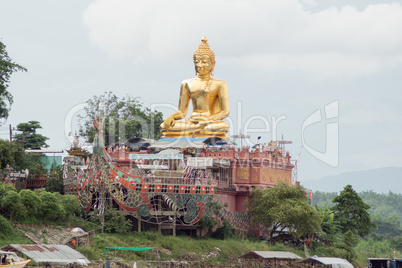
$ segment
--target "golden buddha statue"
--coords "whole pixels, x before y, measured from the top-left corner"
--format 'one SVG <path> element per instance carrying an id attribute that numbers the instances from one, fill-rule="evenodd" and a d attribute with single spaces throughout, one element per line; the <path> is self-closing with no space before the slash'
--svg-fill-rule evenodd
<path id="1" fill-rule="evenodd" d="M 185 80 L 181 83 L 178 109 L 179 110 L 167 117 L 160 127 L 161 131 L 165 137 L 172 137 L 176 138 L 183 137 L 224 137 L 229 128 L 228 123 L 222 120 L 229 115 L 229 107 L 228 90 L 226 82 L 212 77 L 215 64 L 215 54 L 210 48 L 205 37 L 203 37 L 198 49 L 193 53 L 193 59 L 196 73 L 196 77 Z M 189 118 L 182 120 L 187 113 L 190 99 L 193 106 L 193 110 Z"/>

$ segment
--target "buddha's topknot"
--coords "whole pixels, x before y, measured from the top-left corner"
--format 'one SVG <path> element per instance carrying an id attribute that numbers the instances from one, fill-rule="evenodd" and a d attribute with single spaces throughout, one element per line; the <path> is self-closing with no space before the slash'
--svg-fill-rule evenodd
<path id="1" fill-rule="evenodd" d="M 201 55 L 199 56 L 205 55 L 209 56 L 212 62 L 215 62 L 215 56 L 214 52 L 210 49 L 208 42 L 207 44 L 207 39 L 205 36 L 200 40 L 202 41 L 198 48 L 194 53 L 193 56 L 193 60 L 195 60 L 195 56 L 197 55 Z"/>

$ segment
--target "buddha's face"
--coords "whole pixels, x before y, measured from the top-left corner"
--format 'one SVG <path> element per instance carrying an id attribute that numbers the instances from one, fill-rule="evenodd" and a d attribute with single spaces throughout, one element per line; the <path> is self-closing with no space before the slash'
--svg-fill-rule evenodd
<path id="1" fill-rule="evenodd" d="M 214 65 L 215 63 L 211 61 L 210 57 L 206 55 L 195 55 L 194 62 L 196 73 L 199 75 L 206 75 L 210 74 L 214 67 Z"/>

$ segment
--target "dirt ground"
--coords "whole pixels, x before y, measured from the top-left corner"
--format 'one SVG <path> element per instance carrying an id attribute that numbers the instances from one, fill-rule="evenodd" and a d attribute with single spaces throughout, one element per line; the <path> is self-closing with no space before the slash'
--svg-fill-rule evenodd
<path id="1" fill-rule="evenodd" d="M 33 242 L 37 244 L 51 244 L 68 245 L 72 245 L 71 240 L 79 240 L 81 243 L 86 244 L 88 237 L 88 233 L 70 233 L 73 228 L 69 227 L 37 225 L 30 225 L 14 224 L 13 226 L 23 233 L 29 239 Z"/>

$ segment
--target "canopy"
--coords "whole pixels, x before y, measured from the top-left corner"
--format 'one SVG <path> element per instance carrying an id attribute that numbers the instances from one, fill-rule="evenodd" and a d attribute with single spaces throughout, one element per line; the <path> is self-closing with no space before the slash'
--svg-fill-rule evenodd
<path id="1" fill-rule="evenodd" d="M 153 249 L 156 247 L 140 248 L 133 248 L 117 247 L 105 247 L 105 249 L 104 253 L 105 257 L 106 257 L 108 249 L 123 250 L 140 251 L 144 251 Z"/>
<path id="2" fill-rule="evenodd" d="M 85 233 L 85 232 L 82 228 L 77 227 L 73 228 L 70 232 L 73 233 Z"/>

